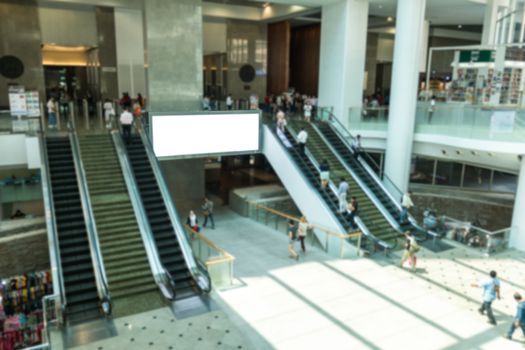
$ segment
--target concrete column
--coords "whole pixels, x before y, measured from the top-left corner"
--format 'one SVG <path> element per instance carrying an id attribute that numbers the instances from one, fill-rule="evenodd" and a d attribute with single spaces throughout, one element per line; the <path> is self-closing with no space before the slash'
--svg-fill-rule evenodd
<path id="1" fill-rule="evenodd" d="M 203 63 L 202 38 L 202 0 L 149 0 L 144 2 L 146 26 L 147 54 L 148 69 L 147 80 L 148 88 L 149 110 L 161 112 L 173 111 L 193 111 L 199 109 L 203 83 L 202 72 Z"/>
<path id="2" fill-rule="evenodd" d="M 510 246 L 517 249 L 521 251 L 525 251 L 525 181 L 525 155 L 522 155 L 521 160 L 521 164 L 516 195 L 515 196 L 515 201 L 513 210 L 512 225 L 512 230 L 510 238 Z"/>
<path id="3" fill-rule="evenodd" d="M 203 84 L 202 19 L 202 0 L 149 0 L 144 2 L 148 70 L 147 74 L 148 94 L 148 109 L 154 112 L 199 111 Z M 200 159 L 185 160 L 160 163 L 173 196 L 180 200 L 189 200 L 202 199 L 204 191 L 204 161 Z"/>
<path id="4" fill-rule="evenodd" d="M 428 59 L 429 32 L 430 23 L 427 19 L 423 23 L 421 37 L 420 52 L 421 54 L 419 62 L 419 72 L 426 72 Z"/>
<path id="5" fill-rule="evenodd" d="M 107 7 L 96 7 L 95 12 L 97 28 L 98 49 L 99 75 L 100 96 L 96 97 L 115 99 L 119 97 L 118 92 L 117 64 L 116 53 L 115 20 L 113 8 Z"/>
<path id="6" fill-rule="evenodd" d="M 421 53 L 421 37 L 423 28 L 426 0 L 415 1 L 411 0 L 398 0 L 397 9 L 395 41 L 390 105 L 385 172 L 399 189 L 403 192 L 407 190 L 410 170 L 417 97 L 419 68 L 419 61 Z"/>
<path id="7" fill-rule="evenodd" d="M 335 115 L 347 126 L 349 107 L 362 107 L 365 70 L 366 46 L 368 18 L 368 0 L 343 0 L 342 1 L 322 6 L 321 41 L 319 88 L 319 106 L 333 106 Z"/>
<path id="8" fill-rule="evenodd" d="M 498 9 L 500 0 L 487 0 L 486 3 L 483 26 L 482 39 L 481 45 L 490 45 L 495 43 L 496 37 L 496 24 L 498 16 Z"/>

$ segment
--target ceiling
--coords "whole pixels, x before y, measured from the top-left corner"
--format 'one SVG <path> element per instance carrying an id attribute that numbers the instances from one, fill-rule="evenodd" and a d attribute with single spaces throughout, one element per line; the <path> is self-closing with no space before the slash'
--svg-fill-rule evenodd
<path id="1" fill-rule="evenodd" d="M 479 25 L 483 23 L 484 12 L 486 0 L 427 0 L 426 18 L 433 24 L 447 25 L 456 25 L 460 24 L 469 25 Z M 370 15 L 377 16 L 395 16 L 396 12 L 396 0 L 369 0 L 370 6 L 369 11 Z M 307 6 L 318 7 L 337 2 L 342 0 L 274 0 L 269 3 L 275 3 Z M 221 0 L 224 1 L 231 1 L 251 3 L 265 3 L 265 0 Z"/>

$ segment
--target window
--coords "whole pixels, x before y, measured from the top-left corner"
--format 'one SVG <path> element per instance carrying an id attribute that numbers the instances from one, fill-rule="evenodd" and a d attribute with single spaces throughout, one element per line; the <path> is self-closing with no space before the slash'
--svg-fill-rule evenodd
<path id="1" fill-rule="evenodd" d="M 489 189 L 490 178 L 491 174 L 491 170 L 483 168 L 467 165 L 465 168 L 465 172 L 463 184 L 463 187 L 469 188 L 473 188 L 487 190 Z"/>
<path id="2" fill-rule="evenodd" d="M 434 169 L 434 160 L 432 159 L 424 158 L 420 157 L 416 157 L 413 161 L 411 173 L 410 178 L 410 182 L 417 183 L 432 184 L 432 181 Z"/>
<path id="3" fill-rule="evenodd" d="M 248 39 L 232 38 L 230 45 L 230 61 L 235 64 L 240 64 L 248 62 Z"/>
<path id="4" fill-rule="evenodd" d="M 461 184 L 462 164 L 453 162 L 444 161 L 438 160 L 437 165 L 435 179 L 435 185 L 452 186 L 460 186 Z"/>
<path id="5" fill-rule="evenodd" d="M 513 174 L 506 173 L 498 171 L 494 171 L 493 179 L 492 184 L 491 191 L 502 192 L 508 192 L 515 193 L 517 190 L 517 176 Z"/>

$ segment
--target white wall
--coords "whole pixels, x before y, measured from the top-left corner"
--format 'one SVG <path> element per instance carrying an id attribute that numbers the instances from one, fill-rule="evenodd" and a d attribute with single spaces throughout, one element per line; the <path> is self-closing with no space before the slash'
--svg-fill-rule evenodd
<path id="1" fill-rule="evenodd" d="M 215 53 L 222 53 L 226 52 L 226 48 L 227 28 L 225 20 L 218 19 L 216 20 L 209 19 L 203 21 L 203 50 L 204 54 Z"/>
<path id="2" fill-rule="evenodd" d="M 28 154 L 31 153 L 32 163 L 34 158 L 34 153 L 39 154 L 38 141 L 35 150 L 32 145 L 29 150 L 26 143 L 26 136 L 23 134 L 13 134 L 11 135 L 0 135 L 0 150 L 2 150 L 0 157 L 0 167 L 23 167 L 27 166 L 28 162 Z"/>
<path id="3" fill-rule="evenodd" d="M 137 93 L 141 93 L 147 97 L 145 70 L 143 24 L 143 20 L 142 11 L 136 10 L 115 8 L 115 30 L 117 50 L 117 60 L 118 80 L 119 96 L 124 92 L 128 92 L 135 97 Z"/>
<path id="4" fill-rule="evenodd" d="M 45 7 L 39 6 L 38 8 L 41 31 L 42 38 L 42 42 L 46 44 L 54 43 L 58 45 L 69 46 L 97 46 L 97 34 L 95 13 L 93 7 L 65 8 Z"/>

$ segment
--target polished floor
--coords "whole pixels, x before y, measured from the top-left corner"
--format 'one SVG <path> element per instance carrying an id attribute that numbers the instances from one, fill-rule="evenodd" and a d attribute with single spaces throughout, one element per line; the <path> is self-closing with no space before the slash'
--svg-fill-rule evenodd
<path id="1" fill-rule="evenodd" d="M 525 255 L 513 251 L 488 259 L 457 248 L 437 254 L 427 251 L 421 252 L 416 273 L 396 267 L 398 256 L 378 260 L 360 259 L 336 259 L 315 248 L 307 247 L 307 253 L 297 262 L 288 258 L 286 237 L 284 233 L 239 216 L 228 209 L 218 207 L 216 213 L 216 229 L 203 229 L 205 234 L 236 257 L 235 268 L 235 287 L 214 291 L 211 297 L 218 309 L 200 315 L 177 319 L 169 307 L 114 320 L 118 335 L 79 347 L 75 349 L 344 349 L 524 349 L 524 337 L 516 331 L 513 342 L 502 337 L 510 322 L 515 307 L 512 298 L 514 291 L 525 292 Z M 498 326 L 493 327 L 476 311 L 481 297 L 481 290 L 469 286 L 485 275 L 485 271 L 496 268 L 502 280 L 502 300 L 494 303 Z"/>

